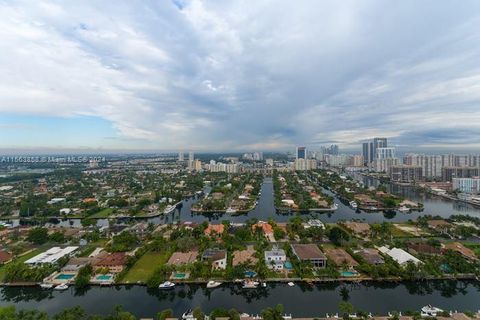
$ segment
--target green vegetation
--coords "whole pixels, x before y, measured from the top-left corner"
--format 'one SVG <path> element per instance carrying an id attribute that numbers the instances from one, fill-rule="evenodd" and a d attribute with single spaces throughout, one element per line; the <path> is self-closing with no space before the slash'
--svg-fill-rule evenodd
<path id="1" fill-rule="evenodd" d="M 164 253 L 154 252 L 147 252 L 132 266 L 122 280 L 123 282 L 127 282 L 132 283 L 141 282 L 145 283 L 153 274 L 155 269 L 163 265 L 167 262 L 168 258 L 168 254 Z"/>

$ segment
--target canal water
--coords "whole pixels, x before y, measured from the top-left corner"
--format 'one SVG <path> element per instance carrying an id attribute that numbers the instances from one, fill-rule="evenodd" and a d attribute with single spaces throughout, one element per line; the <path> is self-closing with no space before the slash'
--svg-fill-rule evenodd
<path id="1" fill-rule="evenodd" d="M 54 314 L 64 309 L 79 305 L 91 314 L 105 314 L 111 312 L 116 305 L 120 305 L 138 317 L 154 317 L 157 312 L 169 308 L 173 309 L 175 316 L 180 316 L 187 309 L 199 307 L 208 312 L 220 307 L 228 309 L 232 308 L 251 314 L 257 314 L 264 308 L 280 304 L 284 305 L 285 312 L 296 317 L 304 317 L 325 316 L 325 313 L 337 313 L 340 301 L 349 301 L 356 309 L 384 315 L 392 311 L 418 311 L 423 305 L 432 304 L 445 310 L 472 311 L 480 310 L 480 282 L 466 281 L 428 281 L 424 282 L 381 283 L 343 284 L 338 282 L 313 285 L 297 285 L 290 287 L 286 284 L 269 284 L 266 288 L 256 289 L 241 289 L 239 285 L 232 285 L 209 289 L 196 285 L 178 285 L 173 291 L 164 291 L 138 286 L 94 287 L 81 291 L 76 291 L 73 287 L 63 292 L 43 290 L 39 288 L 22 288 L 6 287 L 0 288 L 0 306 L 14 305 L 19 309 L 35 309 Z M 348 295 L 343 295 L 344 287 L 348 290 Z"/>

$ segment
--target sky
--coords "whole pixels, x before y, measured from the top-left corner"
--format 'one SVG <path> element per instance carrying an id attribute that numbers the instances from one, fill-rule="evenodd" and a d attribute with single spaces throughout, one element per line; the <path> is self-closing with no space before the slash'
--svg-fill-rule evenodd
<path id="1" fill-rule="evenodd" d="M 16 1 L 0 0 L 0 150 L 185 150 L 206 151 L 291 150 L 297 145 L 305 145 L 312 149 L 322 145 L 336 144 L 345 149 L 360 149 L 361 142 L 376 136 L 389 138 L 393 145 L 410 150 L 480 150 L 480 0 L 369 1 L 283 0 L 229 1 L 171 0 L 143 1 Z"/>

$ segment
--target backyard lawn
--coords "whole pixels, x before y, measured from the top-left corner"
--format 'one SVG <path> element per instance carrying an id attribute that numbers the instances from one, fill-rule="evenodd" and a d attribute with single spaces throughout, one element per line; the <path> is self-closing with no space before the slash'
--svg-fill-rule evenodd
<path id="1" fill-rule="evenodd" d="M 29 259 L 45 251 L 45 248 L 39 248 L 17 258 L 15 261 L 24 262 Z M 5 266 L 0 266 L 0 282 L 2 282 L 5 274 Z"/>
<path id="2" fill-rule="evenodd" d="M 165 252 L 160 253 L 154 252 L 147 252 L 141 257 L 121 280 L 123 282 L 128 282 L 132 283 L 139 282 L 146 282 L 153 273 L 156 268 L 161 265 L 165 264 L 168 260 L 169 255 Z"/>
<path id="3" fill-rule="evenodd" d="M 99 219 L 103 218 L 107 218 L 112 214 L 113 210 L 112 208 L 106 208 L 88 217 L 91 218 L 95 218 Z"/>

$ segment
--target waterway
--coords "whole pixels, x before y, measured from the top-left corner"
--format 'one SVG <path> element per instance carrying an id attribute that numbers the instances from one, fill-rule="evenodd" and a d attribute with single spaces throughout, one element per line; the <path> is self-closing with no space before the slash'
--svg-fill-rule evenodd
<path id="1" fill-rule="evenodd" d="M 471 281 L 426 281 L 422 282 L 380 283 L 367 282 L 360 284 L 325 283 L 314 285 L 296 285 L 290 288 L 287 284 L 273 283 L 262 289 L 241 289 L 239 285 L 232 285 L 211 289 L 195 285 L 178 285 L 173 291 L 164 291 L 138 286 L 94 287 L 81 291 L 71 288 L 63 292 L 45 290 L 29 287 L 20 288 L 10 287 L 0 288 L 0 306 L 13 305 L 20 309 L 38 309 L 52 314 L 77 305 L 81 306 L 90 314 L 107 314 L 118 304 L 139 317 L 152 317 L 163 309 L 172 308 L 176 316 L 180 316 L 185 310 L 200 306 L 206 313 L 215 308 L 234 308 L 242 312 L 253 314 L 259 313 L 263 308 L 274 306 L 279 303 L 283 304 L 285 312 L 297 317 L 325 316 L 325 313 L 336 313 L 340 302 L 345 298 L 356 308 L 376 314 L 385 314 L 391 311 L 418 311 L 423 305 L 432 304 L 445 310 L 474 311 L 480 309 L 480 283 Z M 341 295 L 343 286 L 348 290 L 348 297 Z"/>

